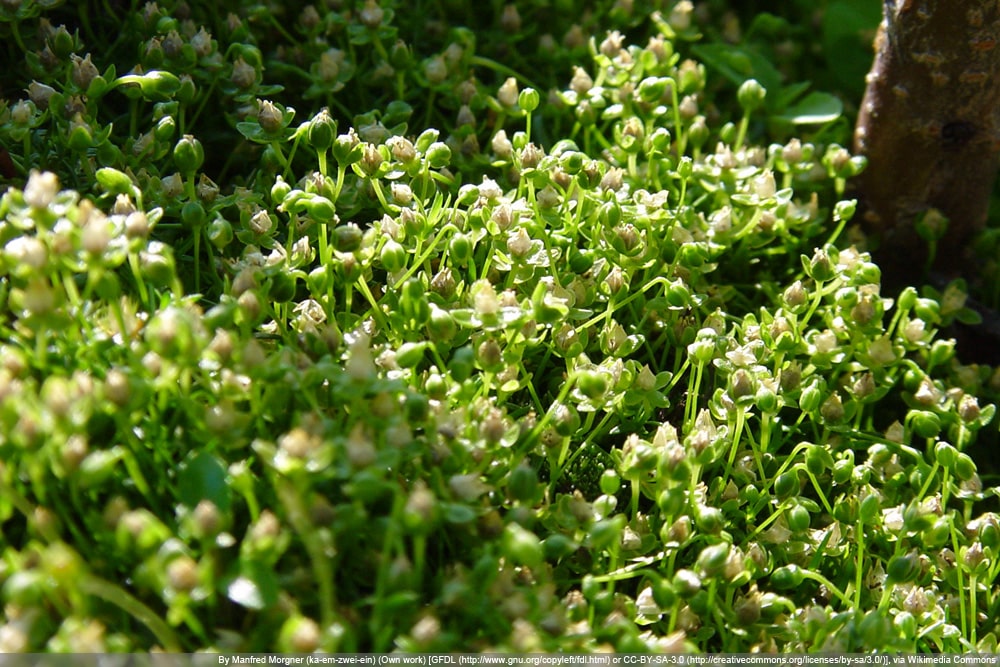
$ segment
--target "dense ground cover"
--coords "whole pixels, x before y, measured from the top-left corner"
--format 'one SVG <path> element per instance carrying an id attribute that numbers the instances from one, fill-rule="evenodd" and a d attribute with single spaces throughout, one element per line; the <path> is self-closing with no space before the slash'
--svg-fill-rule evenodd
<path id="1" fill-rule="evenodd" d="M 597 2 L 589 12 L 566 0 L 526 3 L 404 3 L 63 3 L 0 2 L 6 61 L 0 133 L 10 157 L 0 209 L 0 540 L 4 651 L 202 650 L 291 651 L 995 650 L 999 530 L 992 477 L 980 477 L 970 447 L 995 437 L 993 369 L 962 364 L 942 327 L 973 318 L 962 284 L 887 298 L 857 230 L 846 184 L 865 164 L 848 153 L 852 77 L 803 84 L 831 54 L 810 51 L 798 20 L 819 20 L 830 43 L 863 42 L 871 20 L 851 2 L 829 3 L 827 14 L 741 17 L 717 3 Z"/>

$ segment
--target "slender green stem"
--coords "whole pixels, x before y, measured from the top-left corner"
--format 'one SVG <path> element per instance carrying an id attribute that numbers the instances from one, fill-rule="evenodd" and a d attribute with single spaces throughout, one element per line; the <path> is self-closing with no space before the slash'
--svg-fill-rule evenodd
<path id="1" fill-rule="evenodd" d="M 79 579 L 80 588 L 86 593 L 102 599 L 118 607 L 138 620 L 151 631 L 166 651 L 174 653 L 183 651 L 183 646 L 179 638 L 164 620 L 151 609 L 118 585 L 91 574 L 87 574 Z"/>

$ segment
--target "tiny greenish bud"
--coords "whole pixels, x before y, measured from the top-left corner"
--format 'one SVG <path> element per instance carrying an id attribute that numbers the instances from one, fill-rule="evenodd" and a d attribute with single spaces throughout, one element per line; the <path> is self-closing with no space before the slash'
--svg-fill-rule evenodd
<path id="1" fill-rule="evenodd" d="M 280 206 L 292 190 L 291 185 L 287 183 L 281 175 L 278 175 L 273 186 L 270 188 L 270 196 L 272 203 L 276 206 Z"/>
<path id="2" fill-rule="evenodd" d="M 167 567 L 167 580 L 170 587 L 176 591 L 188 592 L 194 589 L 198 584 L 198 578 L 199 576 L 197 564 L 190 556 L 182 555 L 171 561 Z"/>
<path id="3" fill-rule="evenodd" d="M 366 0 L 358 16 L 361 21 L 367 28 L 372 29 L 378 28 L 382 24 L 384 16 L 384 10 L 378 4 L 376 0 Z"/>
<path id="4" fill-rule="evenodd" d="M 27 91 L 29 99 L 39 110 L 47 110 L 52 96 L 56 94 L 56 90 L 52 87 L 36 81 L 32 81 L 28 86 Z"/>
<path id="5" fill-rule="evenodd" d="M 195 508 L 192 515 L 194 531 L 196 535 L 199 539 L 209 541 L 214 539 L 221 531 L 224 525 L 224 518 L 218 507 L 214 503 L 209 500 L 201 500 Z"/>
<path id="6" fill-rule="evenodd" d="M 518 97 L 518 106 L 527 113 L 531 113 L 538 108 L 540 101 L 539 93 L 534 89 L 529 87 L 521 91 Z"/>
<path id="7" fill-rule="evenodd" d="M 833 263 L 829 255 L 826 250 L 817 248 L 812 258 L 807 260 L 804 255 L 803 260 L 804 267 L 808 275 L 814 280 L 819 283 L 825 282 L 831 280 L 835 275 Z"/>
<path id="8" fill-rule="evenodd" d="M 339 135 L 334 142 L 332 150 L 334 157 L 338 164 L 345 167 L 360 161 L 364 153 L 364 147 L 353 127 L 344 134 Z"/>
<path id="9" fill-rule="evenodd" d="M 856 400 L 863 400 L 869 397 L 875 392 L 876 386 L 873 374 L 867 371 L 853 383 L 851 391 Z"/>
<path id="10" fill-rule="evenodd" d="M 501 105 L 509 109 L 514 108 L 518 103 L 518 98 L 519 92 L 517 82 L 514 77 L 508 77 L 500 87 L 497 94 L 497 99 Z"/>
<path id="11" fill-rule="evenodd" d="M 825 420 L 832 423 L 836 423 L 843 419 L 845 412 L 841 397 L 838 392 L 833 392 L 823 403 L 820 408 L 820 413 Z"/>
<path id="12" fill-rule="evenodd" d="M 616 471 L 612 469 L 607 469 L 602 474 L 599 483 L 602 493 L 609 495 L 613 495 L 617 493 L 621 485 L 621 480 Z"/>
<path id="13" fill-rule="evenodd" d="M 220 191 L 219 186 L 206 175 L 203 173 L 199 175 L 198 183 L 196 186 L 196 193 L 199 199 L 208 204 L 212 204 L 217 197 Z"/>
<path id="14" fill-rule="evenodd" d="M 739 368 L 733 374 L 730 379 L 730 385 L 729 392 L 732 399 L 740 403 L 742 399 L 747 399 L 753 396 L 755 392 L 753 376 L 745 369 Z"/>
<path id="15" fill-rule="evenodd" d="M 801 280 L 797 280 L 785 290 L 783 294 L 783 300 L 786 306 L 793 312 L 805 305 L 807 298 L 806 290 Z"/>
<path id="16" fill-rule="evenodd" d="M 70 58 L 72 62 L 72 79 L 75 85 L 82 91 L 86 91 L 95 78 L 99 77 L 99 72 L 96 66 L 92 63 L 90 54 L 89 53 L 83 58 L 71 53 Z"/>
<path id="17" fill-rule="evenodd" d="M 981 412 L 977 397 L 967 394 L 963 394 L 958 404 L 957 411 L 960 418 L 967 424 L 975 422 L 979 419 Z"/>
<path id="18" fill-rule="evenodd" d="M 448 75 L 448 69 L 447 64 L 442 55 L 437 55 L 425 60 L 423 64 L 423 72 L 424 76 L 431 85 L 437 85 L 443 83 Z"/>
<path id="19" fill-rule="evenodd" d="M 693 147 L 700 149 L 706 144 L 710 136 L 710 131 L 707 124 L 706 117 L 699 115 L 694 118 L 688 130 L 688 138 Z"/>
<path id="20" fill-rule="evenodd" d="M 695 524 L 700 532 L 708 534 L 716 534 L 720 532 L 725 524 L 725 519 L 721 510 L 715 507 L 705 506 L 698 506 L 696 510 Z"/>
<path id="21" fill-rule="evenodd" d="M 238 88 L 242 90 L 248 90 L 257 82 L 257 71 L 255 67 L 247 63 L 241 55 L 234 61 L 230 77 L 230 81 Z"/>
<path id="22" fill-rule="evenodd" d="M 197 86 L 192 77 L 188 74 L 183 74 L 178 77 L 180 86 L 177 90 L 176 95 L 177 100 L 185 104 L 192 104 L 196 98 L 197 92 Z"/>
<path id="23" fill-rule="evenodd" d="M 871 322 L 875 317 L 876 311 L 875 306 L 870 295 L 864 295 L 861 299 L 851 310 L 851 319 L 856 323 L 860 325 L 865 325 Z"/>
<path id="24" fill-rule="evenodd" d="M 20 100 L 11 108 L 10 117 L 11 121 L 17 126 L 25 127 L 29 126 L 36 114 L 37 108 L 34 102 L 30 100 Z"/>
<path id="25" fill-rule="evenodd" d="M 763 105 L 767 91 L 756 79 L 747 79 L 740 87 L 737 94 L 738 102 L 745 113 L 750 113 L 758 109 Z"/>
<path id="26" fill-rule="evenodd" d="M 362 171 L 370 177 L 376 175 L 385 160 L 376 146 L 369 143 L 365 143 L 363 149 L 360 164 Z"/>
<path id="27" fill-rule="evenodd" d="M 314 195 L 307 200 L 306 205 L 306 210 L 310 218 L 322 224 L 327 224 L 336 220 L 335 206 L 331 200 L 319 195 Z"/>
<path id="28" fill-rule="evenodd" d="M 70 133 L 66 144 L 72 149 L 79 152 L 85 151 L 93 147 L 94 143 L 92 130 L 89 124 L 83 120 L 82 115 L 78 113 L 74 115 L 70 125 Z"/>
<path id="29" fill-rule="evenodd" d="M 202 165 L 205 159 L 204 150 L 200 141 L 193 136 L 188 134 L 183 136 L 176 144 L 173 151 L 173 156 L 174 162 L 180 172 L 186 174 L 192 174 L 198 170 Z"/>
<path id="30" fill-rule="evenodd" d="M 311 119 L 307 132 L 307 137 L 310 144 L 316 151 L 325 153 L 332 145 L 334 140 L 337 135 L 337 124 L 330 115 L 328 108 L 324 107 L 318 114 Z"/>
<path id="31" fill-rule="evenodd" d="M 270 134 L 274 134 L 280 131 L 284 125 L 284 119 L 282 111 L 273 103 L 267 100 L 258 100 L 257 120 L 261 128 L 266 132 Z"/>
<path id="32" fill-rule="evenodd" d="M 573 66 L 573 75 L 570 84 L 570 89 L 577 93 L 578 95 L 583 96 L 593 87 L 594 82 L 590 75 L 582 67 Z"/>
<path id="33" fill-rule="evenodd" d="M 949 339 L 945 340 L 935 340 L 931 347 L 928 357 L 928 367 L 934 367 L 945 363 L 954 357 L 956 342 L 954 339 Z"/>
<path id="34" fill-rule="evenodd" d="M 290 653 L 305 654 L 313 653 L 321 646 L 322 632 L 318 624 L 314 620 L 296 614 L 288 619 L 283 625 L 279 637 L 279 646 L 281 651 Z"/>
<path id="35" fill-rule="evenodd" d="M 522 20 L 516 5 L 512 3 L 509 3 L 504 6 L 501 14 L 499 23 L 502 30 L 509 34 L 516 34 L 522 29 Z"/>
<path id="36" fill-rule="evenodd" d="M 844 458 L 836 461 L 833 466 L 832 473 L 833 479 L 836 484 L 841 485 L 845 484 L 850 481 L 852 472 L 854 468 L 854 462 L 852 458 Z"/>
<path id="37" fill-rule="evenodd" d="M 250 219 L 248 224 L 251 231 L 257 235 L 266 235 L 273 229 L 274 225 L 273 221 L 268 211 L 263 209 L 256 212 Z"/>

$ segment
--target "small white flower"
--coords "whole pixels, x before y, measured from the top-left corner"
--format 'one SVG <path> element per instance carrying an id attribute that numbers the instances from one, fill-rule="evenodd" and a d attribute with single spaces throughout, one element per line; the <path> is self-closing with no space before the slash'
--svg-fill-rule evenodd
<path id="1" fill-rule="evenodd" d="M 870 344 L 868 353 L 874 363 L 884 365 L 893 362 L 896 358 L 891 342 L 887 336 L 881 336 Z"/>
<path id="2" fill-rule="evenodd" d="M 516 79 L 513 77 L 508 77 L 498 90 L 498 100 L 504 107 L 511 108 L 517 105 L 518 102 L 519 92 Z"/>
<path id="3" fill-rule="evenodd" d="M 909 321 L 904 328 L 904 336 L 908 342 L 915 343 L 923 339 L 926 332 L 926 324 L 921 318 L 916 318 Z"/>
<path id="4" fill-rule="evenodd" d="M 514 257 L 521 258 L 525 257 L 531 250 L 532 242 L 530 237 L 524 228 L 519 226 L 517 229 L 508 232 L 507 242 L 507 249 Z"/>
<path id="5" fill-rule="evenodd" d="M 814 342 L 815 350 L 817 354 L 827 354 L 831 352 L 836 348 L 837 342 L 836 336 L 831 330 L 826 330 L 815 335 Z"/>
<path id="6" fill-rule="evenodd" d="M 5 247 L 5 252 L 14 264 L 34 269 L 40 269 L 46 265 L 48 253 L 45 244 L 35 237 L 22 237 L 13 238 Z"/>
<path id="7" fill-rule="evenodd" d="M 766 170 L 761 174 L 753 179 L 753 192 L 761 199 L 767 199 L 775 196 L 776 190 L 776 186 L 774 176 L 772 170 Z"/>
<path id="8" fill-rule="evenodd" d="M 59 190 L 59 182 L 57 176 L 51 172 L 44 172 L 32 171 L 23 192 L 25 201 L 30 206 L 35 209 L 45 209 L 52 203 Z"/>
<path id="9" fill-rule="evenodd" d="M 478 189 L 479 196 L 487 200 L 494 200 L 500 198 L 503 194 L 503 192 L 495 181 L 483 176 L 483 180 Z"/>

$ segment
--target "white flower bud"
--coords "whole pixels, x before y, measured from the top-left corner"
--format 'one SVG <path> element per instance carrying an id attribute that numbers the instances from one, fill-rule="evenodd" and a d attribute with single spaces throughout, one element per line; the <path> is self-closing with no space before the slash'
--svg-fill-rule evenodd
<path id="1" fill-rule="evenodd" d="M 25 201 L 28 205 L 37 210 L 46 209 L 53 201 L 59 190 L 59 182 L 57 176 L 51 172 L 40 172 L 33 170 L 23 191 Z"/>

